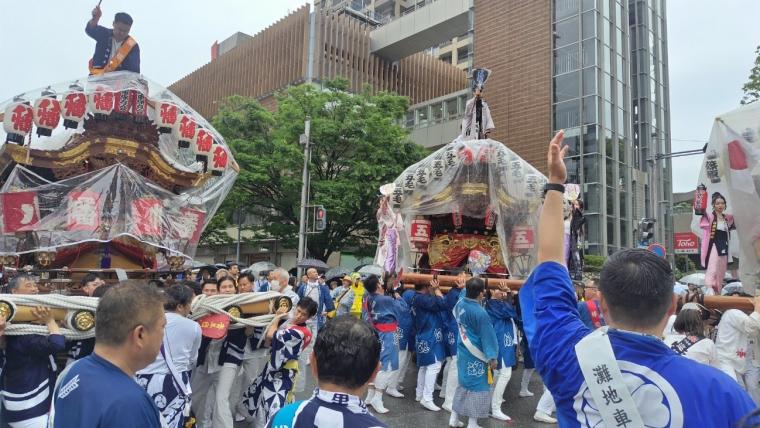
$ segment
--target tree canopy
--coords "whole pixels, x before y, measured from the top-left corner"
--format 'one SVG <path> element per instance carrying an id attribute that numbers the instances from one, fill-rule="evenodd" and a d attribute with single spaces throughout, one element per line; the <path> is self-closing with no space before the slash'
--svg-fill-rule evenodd
<path id="1" fill-rule="evenodd" d="M 748 104 L 757 101 L 760 97 L 760 46 L 758 46 L 755 51 L 756 56 L 755 61 L 750 73 L 749 80 L 742 87 L 744 94 L 740 104 Z"/>
<path id="2" fill-rule="evenodd" d="M 254 99 L 238 96 L 229 97 L 221 103 L 219 112 L 211 122 L 225 138 L 240 167 L 240 173 L 232 191 L 216 217 L 229 218 L 231 212 L 240 208 L 262 220 L 247 228 L 253 230 L 257 239 L 278 238 L 285 247 L 293 248 L 297 246 L 302 182 L 303 148 L 299 143 L 299 137 L 304 131 L 304 120 L 307 115 L 311 117 L 310 139 L 313 148 L 310 164 L 311 188 L 310 205 L 324 205 L 327 211 L 327 227 L 322 233 L 308 235 L 308 255 L 325 261 L 334 251 L 347 249 L 358 255 L 373 254 L 377 235 L 376 212 L 380 185 L 394 180 L 407 167 L 426 156 L 426 150 L 411 141 L 406 130 L 399 124 L 408 109 L 408 98 L 384 92 L 374 93 L 367 87 L 359 93 L 348 93 L 348 80 L 339 79 L 324 82 L 322 88 L 307 84 L 290 87 L 276 96 L 278 107 L 276 112 L 270 113 Z M 220 236 L 209 227 L 204 236 L 206 244 Z M 223 227 L 225 222 L 215 217 L 210 226 Z"/>

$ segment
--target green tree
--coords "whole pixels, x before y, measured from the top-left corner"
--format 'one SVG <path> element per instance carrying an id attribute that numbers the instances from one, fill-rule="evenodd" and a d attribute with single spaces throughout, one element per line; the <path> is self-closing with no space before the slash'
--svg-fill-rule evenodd
<path id="1" fill-rule="evenodd" d="M 756 56 L 753 68 L 752 67 L 748 82 L 742 87 L 744 94 L 740 104 L 748 104 L 757 101 L 760 97 L 760 46 L 758 46 L 755 51 Z"/>
<path id="2" fill-rule="evenodd" d="M 399 125 L 408 107 L 408 98 L 382 92 L 373 94 L 368 87 L 356 94 L 347 93 L 348 81 L 340 78 L 325 82 L 322 89 L 306 84 L 290 87 L 276 96 L 279 108 L 272 114 L 253 99 L 237 96 L 225 99 L 212 123 L 226 139 L 240 167 L 240 173 L 231 193 L 220 211 L 220 215 L 229 215 L 231 207 L 240 207 L 261 219 L 261 223 L 251 228 L 256 239 L 271 237 L 279 239 L 285 246 L 293 248 L 297 245 L 302 179 L 303 149 L 299 144 L 299 137 L 304 131 L 304 117 L 311 116 L 311 204 L 324 205 L 328 212 L 326 231 L 308 236 L 308 254 L 324 261 L 336 250 L 351 249 L 362 256 L 373 253 L 377 233 L 376 214 L 379 186 L 393 180 L 409 165 L 416 162 L 426 155 L 426 151 L 411 141 L 406 130 Z"/>

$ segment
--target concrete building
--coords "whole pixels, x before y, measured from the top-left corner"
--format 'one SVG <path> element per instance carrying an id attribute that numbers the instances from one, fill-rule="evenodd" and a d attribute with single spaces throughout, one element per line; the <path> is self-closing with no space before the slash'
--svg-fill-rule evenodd
<path id="1" fill-rule="evenodd" d="M 214 113 L 214 101 L 234 92 L 259 97 L 266 106 L 272 92 L 286 85 L 340 75 L 349 76 L 355 89 L 365 82 L 410 97 L 412 105 L 404 121 L 414 141 L 432 149 L 452 140 L 458 132 L 464 105 L 470 94 L 464 70 L 482 66 L 493 70 L 484 95 L 489 104 L 496 127 L 491 137 L 504 143 L 533 165 L 544 169 L 546 144 L 556 130 L 564 128 L 571 150 L 568 165 L 569 181 L 582 185 L 588 221 L 588 252 L 605 255 L 635 245 L 638 221 L 645 216 L 658 219 L 655 240 L 672 249 L 671 161 L 656 159 L 656 155 L 670 153 L 666 11 L 665 0 L 384 0 L 322 0 L 312 15 L 304 8 L 173 85 L 171 89 L 205 115 Z M 289 39 L 298 57 L 282 56 L 283 49 L 258 40 L 269 38 L 273 41 Z M 274 73 L 247 77 L 245 65 L 262 62 Z M 420 52 L 433 52 L 442 60 Z M 234 79 L 242 69 L 244 79 Z M 202 82 L 220 82 L 210 86 Z"/>

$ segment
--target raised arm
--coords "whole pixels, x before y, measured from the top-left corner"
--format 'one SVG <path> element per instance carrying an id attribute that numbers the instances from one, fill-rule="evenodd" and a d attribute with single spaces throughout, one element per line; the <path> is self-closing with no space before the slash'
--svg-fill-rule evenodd
<path id="1" fill-rule="evenodd" d="M 563 240 L 556 237 L 562 237 L 564 232 L 563 217 L 563 194 L 558 191 L 550 190 L 546 194 L 539 221 L 538 232 L 539 232 L 538 263 L 553 261 L 564 265 L 564 257 Z M 564 131 L 559 131 L 550 142 L 547 158 L 549 174 L 548 183 L 564 185 L 567 173 L 564 158 L 569 146 L 561 147 L 564 136 Z"/>
<path id="2" fill-rule="evenodd" d="M 97 5 L 92 11 L 92 17 L 90 21 L 88 21 L 87 26 L 89 28 L 94 28 L 97 26 L 102 15 L 102 12 L 99 5 Z"/>

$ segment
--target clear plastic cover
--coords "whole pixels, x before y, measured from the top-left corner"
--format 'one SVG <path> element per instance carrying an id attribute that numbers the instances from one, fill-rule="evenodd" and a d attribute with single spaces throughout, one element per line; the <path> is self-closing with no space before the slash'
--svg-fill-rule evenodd
<path id="1" fill-rule="evenodd" d="M 201 233 L 234 184 L 238 168 L 220 134 L 202 117 L 167 89 L 135 73 L 117 72 L 71 81 L 24 93 L 0 104 L 2 119 L 0 163 L 5 178 L 0 191 L 0 210 L 2 214 L 0 252 L 6 254 L 22 254 L 38 251 L 58 251 L 58 259 L 88 243 L 112 242 L 124 251 L 151 257 L 159 248 L 169 256 L 193 257 Z"/>
<path id="2" fill-rule="evenodd" d="M 479 251 L 475 255 L 491 257 L 486 270 L 490 273 L 504 273 L 508 270 L 513 277 L 527 277 L 536 261 L 537 225 L 546 177 L 500 142 L 489 139 L 481 140 L 465 140 L 459 137 L 421 161 L 407 168 L 397 180 L 389 197 L 391 208 L 402 216 L 404 226 L 400 233 L 398 254 L 402 266 L 422 265 L 416 253 L 422 253 L 432 270 L 457 270 L 465 266 L 472 251 Z M 418 223 L 429 221 L 429 226 Z"/>

